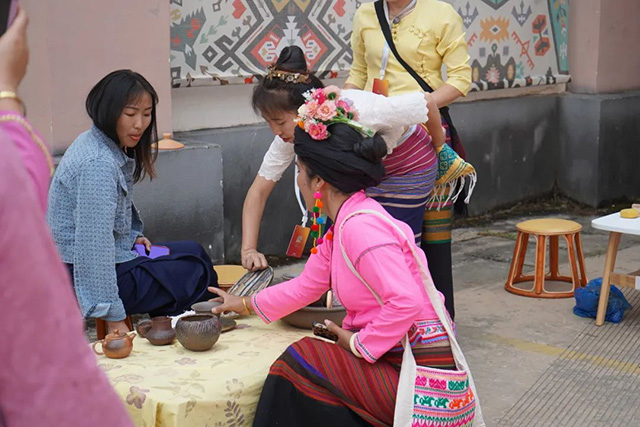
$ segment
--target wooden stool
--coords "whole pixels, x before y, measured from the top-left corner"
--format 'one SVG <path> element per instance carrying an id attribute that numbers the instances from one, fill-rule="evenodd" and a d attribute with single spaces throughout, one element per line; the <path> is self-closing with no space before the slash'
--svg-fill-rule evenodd
<path id="1" fill-rule="evenodd" d="M 102 319 L 96 318 L 95 321 L 96 321 L 96 325 L 97 339 L 100 340 L 104 339 L 107 334 L 107 322 Z M 127 325 L 132 332 L 134 330 L 130 316 L 127 316 L 124 321 Z"/>
<path id="2" fill-rule="evenodd" d="M 218 278 L 218 285 L 222 290 L 227 290 L 240 280 L 248 271 L 240 265 L 217 265 L 213 267 L 217 274 Z"/>
<path id="3" fill-rule="evenodd" d="M 565 298 L 572 297 L 575 289 L 586 285 L 587 281 L 585 272 L 584 259 L 581 243 L 580 232 L 582 226 L 576 222 L 567 220 L 550 218 L 530 220 L 517 224 L 518 233 L 509 275 L 505 287 L 507 291 L 518 295 L 539 298 Z M 534 276 L 523 276 L 522 271 L 530 234 L 537 239 L 536 249 L 535 272 Z M 566 240 L 572 276 L 560 276 L 558 268 L 558 245 L 560 235 Z M 573 289 L 569 291 L 546 291 L 544 284 L 545 280 L 568 282 L 573 284 Z M 550 252 L 550 272 L 545 275 L 546 244 L 547 239 L 549 240 Z M 533 287 L 528 290 L 515 287 L 512 285 L 523 282 L 533 282 Z M 576 250 L 580 274 L 578 276 L 578 267 L 576 263 Z"/>

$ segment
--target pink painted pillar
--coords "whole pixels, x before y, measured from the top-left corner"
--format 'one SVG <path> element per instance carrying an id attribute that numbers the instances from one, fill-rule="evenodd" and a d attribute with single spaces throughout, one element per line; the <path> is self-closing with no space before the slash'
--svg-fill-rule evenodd
<path id="1" fill-rule="evenodd" d="M 637 47 L 637 42 L 640 38 L 640 3 L 636 0 L 580 0 L 570 1 L 569 50 L 569 68 L 573 79 L 569 87 L 570 91 L 576 93 L 608 93 L 635 90 L 640 89 L 640 51 Z"/>
<path id="2" fill-rule="evenodd" d="M 68 0 L 45 1 L 41 0 L 20 0 L 30 17 L 29 36 L 31 55 L 28 73 L 21 89 L 22 95 L 29 108 L 29 118 L 33 123 L 53 145 L 54 151 L 60 154 L 83 131 L 90 125 L 84 106 L 85 99 L 92 86 L 106 74 L 116 69 L 127 68 L 139 72 L 149 80 L 158 93 L 160 101 L 158 107 L 158 132 L 172 132 L 171 89 L 169 58 L 169 2 L 165 0 L 151 0 L 141 1 L 119 0 L 102 1 Z"/>

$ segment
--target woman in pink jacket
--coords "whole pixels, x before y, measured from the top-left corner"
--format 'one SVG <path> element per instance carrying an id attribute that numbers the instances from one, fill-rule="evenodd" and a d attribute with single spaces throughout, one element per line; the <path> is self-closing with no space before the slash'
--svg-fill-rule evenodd
<path id="1" fill-rule="evenodd" d="M 410 245 L 416 245 L 409 225 L 392 218 L 378 202 L 366 196 L 363 190 L 379 184 L 386 173 L 380 159 L 387 153 L 385 142 L 353 120 L 358 115 L 336 89 L 316 89 L 300 112 L 300 128 L 295 130 L 294 144 L 300 170 L 298 182 L 307 206 L 312 206 L 316 223 L 320 212 L 327 214 L 334 224 L 323 240 L 319 238 L 301 275 L 293 280 L 265 289 L 252 297 L 240 298 L 212 288 L 224 302 L 213 311 L 254 312 L 269 324 L 317 300 L 330 289 L 347 311 L 342 327 L 327 321 L 327 327 L 339 337 L 336 344 L 312 338 L 305 338 L 291 345 L 272 366 L 259 402 L 254 425 L 326 425 L 329 419 L 333 425 L 392 425 L 397 386 L 402 354 L 401 339 L 408 333 L 417 365 L 454 369 L 455 364 L 447 335 L 427 295 Z M 389 219 L 396 227 L 374 214 L 349 215 L 364 209 L 374 211 Z M 320 107 L 327 99 L 332 100 L 337 111 L 330 105 L 324 110 Z M 349 262 L 368 285 L 371 291 L 350 268 Z M 422 251 L 417 252 L 425 266 L 426 259 Z M 319 115 L 327 120 L 313 120 L 313 114 Z M 372 292 L 382 300 L 380 304 Z"/>
<path id="2" fill-rule="evenodd" d="M 16 94 L 19 85 L 25 74 L 29 55 L 26 39 L 27 19 L 25 12 L 20 10 L 14 22 L 0 39 L 0 303 L 0 331 L 4 344 L 0 348 L 0 427 L 62 426 L 69 427 L 91 426 L 100 427 L 133 425 L 122 403 L 99 367 L 83 333 L 83 321 L 65 268 L 59 256 L 45 220 L 46 198 L 53 165 L 48 147 L 33 129 L 24 116 L 24 106 Z"/>

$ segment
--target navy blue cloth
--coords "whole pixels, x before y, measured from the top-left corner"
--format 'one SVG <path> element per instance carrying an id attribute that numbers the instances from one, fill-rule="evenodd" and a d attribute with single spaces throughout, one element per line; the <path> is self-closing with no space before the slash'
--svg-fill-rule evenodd
<path id="1" fill-rule="evenodd" d="M 127 315 L 147 313 L 151 316 L 173 316 L 188 310 L 193 303 L 216 297 L 207 290 L 209 286 L 218 287 L 217 275 L 213 268 L 212 262 L 202 246 L 193 241 L 179 241 L 177 242 L 153 243 L 160 246 L 166 246 L 171 250 L 169 255 L 151 259 L 143 256 L 139 256 L 132 260 L 115 265 L 120 298 L 123 303 Z M 67 264 L 69 270 L 73 276 L 73 265 Z"/>

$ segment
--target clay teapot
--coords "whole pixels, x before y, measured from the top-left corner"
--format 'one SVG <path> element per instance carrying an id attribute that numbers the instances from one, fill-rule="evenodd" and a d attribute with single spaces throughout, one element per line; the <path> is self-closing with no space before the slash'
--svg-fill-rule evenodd
<path id="1" fill-rule="evenodd" d="M 136 330 L 141 337 L 145 338 L 153 345 L 159 346 L 171 344 L 174 340 L 175 336 L 175 331 L 171 325 L 171 317 L 159 316 L 158 317 L 154 317 L 150 320 L 144 320 L 138 323 Z"/>
<path id="2" fill-rule="evenodd" d="M 136 332 L 125 333 L 121 333 L 116 329 L 113 333 L 107 334 L 104 339 L 94 342 L 92 347 L 95 353 L 99 355 L 105 355 L 109 358 L 116 359 L 126 358 L 131 353 L 133 346 L 133 340 L 136 336 Z M 96 346 L 101 343 L 102 351 L 97 351 Z"/>
<path id="3" fill-rule="evenodd" d="M 186 348 L 193 351 L 205 351 L 213 347 L 220 337 L 222 327 L 218 318 L 211 313 L 209 314 L 199 314 L 184 316 L 179 319 L 176 326 L 176 334 L 179 342 Z"/>

